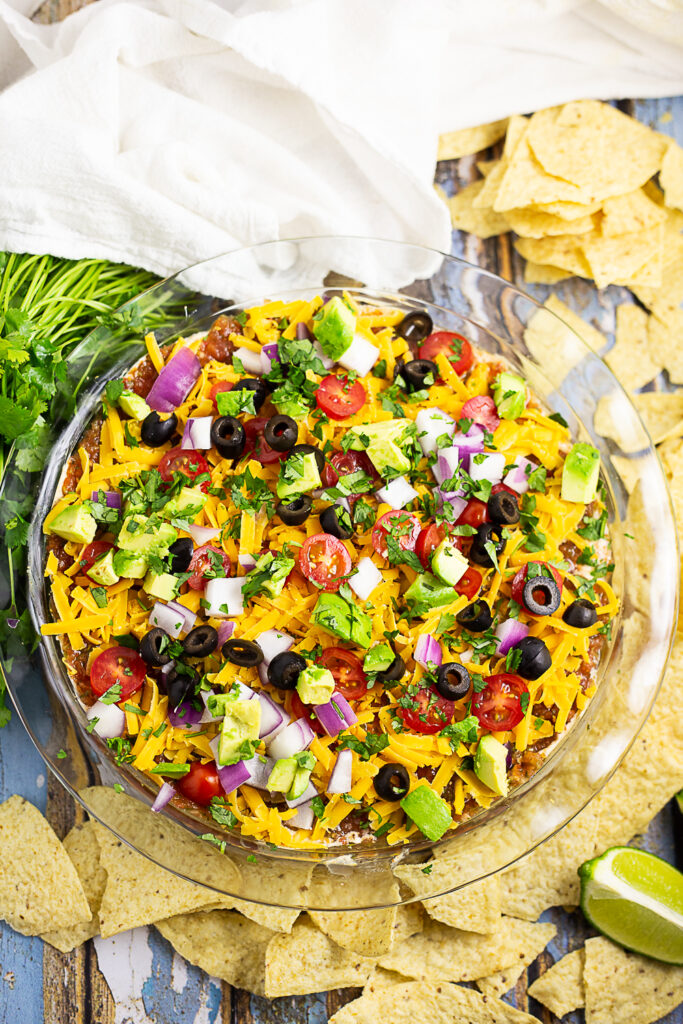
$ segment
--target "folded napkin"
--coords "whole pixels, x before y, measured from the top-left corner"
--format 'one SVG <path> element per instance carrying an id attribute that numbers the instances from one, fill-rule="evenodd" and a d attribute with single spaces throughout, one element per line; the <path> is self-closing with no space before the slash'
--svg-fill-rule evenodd
<path id="1" fill-rule="evenodd" d="M 414 241 L 449 251 L 450 233 L 447 212 L 432 188 L 438 133 L 583 96 L 666 95 L 683 91 L 683 61 L 674 41 L 682 14 L 678 0 L 651 0 L 666 16 L 667 43 L 649 35 L 599 4 L 565 0 L 327 0 L 99 0 L 54 26 L 32 23 L 30 0 L 0 0 L 0 248 L 76 257 L 101 257 L 132 263 L 163 274 L 236 247 L 273 238 L 340 232 Z"/>

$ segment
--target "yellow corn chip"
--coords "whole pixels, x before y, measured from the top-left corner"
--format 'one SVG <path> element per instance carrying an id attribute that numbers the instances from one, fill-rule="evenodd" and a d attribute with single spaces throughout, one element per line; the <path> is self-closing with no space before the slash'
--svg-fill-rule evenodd
<path id="1" fill-rule="evenodd" d="M 502 120 L 474 127 L 441 134 L 439 138 L 437 161 L 455 159 L 476 153 L 491 146 L 505 135 L 508 122 L 507 118 Z"/>
<path id="2" fill-rule="evenodd" d="M 488 179 L 482 179 L 467 186 L 448 200 L 451 217 L 451 223 L 454 228 L 472 233 L 481 238 L 488 238 L 508 231 L 509 227 L 504 217 L 496 213 L 490 208 L 474 208 L 473 202 L 481 193 L 485 184 Z"/>
<path id="3" fill-rule="evenodd" d="M 602 207 L 602 221 L 600 227 L 603 236 L 616 236 L 655 228 L 664 221 L 666 215 L 664 210 L 656 203 L 648 197 L 642 188 L 625 195 L 615 196 L 604 201 Z"/>
<path id="4" fill-rule="evenodd" d="M 652 357 L 648 339 L 648 314 L 638 306 L 625 303 L 616 308 L 616 343 L 606 356 L 605 360 L 624 388 L 630 392 L 642 387 L 654 378 L 661 371 L 661 366 Z"/>
<path id="5" fill-rule="evenodd" d="M 555 295 L 550 295 L 544 304 L 545 308 L 549 310 L 564 321 L 594 352 L 600 352 L 606 344 L 606 338 L 599 330 L 590 324 L 572 310 Z"/>
<path id="6" fill-rule="evenodd" d="M 294 925 L 290 934 L 276 935 L 267 946 L 265 961 L 265 993 L 268 999 L 288 995 L 300 995 L 342 987 L 363 986 L 375 965 L 375 960 L 347 950 L 337 945 L 310 921 L 303 918 Z"/>
<path id="7" fill-rule="evenodd" d="M 99 933 L 99 910 L 106 883 L 106 872 L 100 862 L 100 848 L 96 833 L 104 827 L 95 822 L 89 821 L 72 829 L 64 839 L 63 845 L 77 871 L 91 910 L 91 917 L 89 921 L 56 931 L 46 932 L 41 937 L 65 954 Z"/>
<path id="8" fill-rule="evenodd" d="M 540 212 L 535 206 L 521 209 L 513 209 L 506 211 L 505 216 L 510 228 L 522 237 L 537 238 L 560 235 L 576 235 L 588 233 L 596 228 L 592 216 L 585 216 L 568 221 L 550 213 Z"/>
<path id="9" fill-rule="evenodd" d="M 589 189 L 579 187 L 570 182 L 548 174 L 535 156 L 529 142 L 527 124 L 524 135 L 520 139 L 505 169 L 493 207 L 497 212 L 504 212 L 509 209 L 549 204 L 559 201 L 565 201 L 581 204 L 587 204 L 594 198 Z"/>
<path id="10" fill-rule="evenodd" d="M 340 912 L 323 912 L 309 911 L 309 916 L 316 926 L 338 945 L 345 949 L 367 956 L 379 956 L 391 949 L 396 926 L 397 906 L 384 909 Z"/>
<path id="11" fill-rule="evenodd" d="M 678 384 L 683 383 L 683 346 L 681 342 L 683 335 L 683 309 L 677 309 L 662 317 L 655 314 L 650 316 L 648 323 L 648 344 L 652 359 L 664 367 L 667 371 L 671 381 Z"/>
<path id="12" fill-rule="evenodd" d="M 585 993 L 583 977 L 585 960 L 584 949 L 579 949 L 566 955 L 558 961 L 529 987 L 528 994 L 548 1008 L 558 1017 L 562 1017 L 566 1014 L 585 1005 Z"/>
<path id="13" fill-rule="evenodd" d="M 446 858 L 433 860 L 429 875 L 424 874 L 421 865 L 407 865 L 396 867 L 395 873 L 411 890 L 414 894 L 422 898 L 424 908 L 431 918 L 457 929 L 485 934 L 494 932 L 500 921 L 500 883 L 496 875 L 442 896 L 427 898 L 428 893 L 438 887 L 446 888 L 457 880 L 452 863 Z"/>
<path id="14" fill-rule="evenodd" d="M 382 1021 L 389 1024 L 449 1024 L 536 1024 L 536 1018 L 517 1010 L 500 1000 L 492 1000 L 473 990 L 446 983 L 409 982 L 401 985 L 389 985 L 363 995 L 342 1007 L 329 1019 L 329 1024 L 377 1024 Z"/>
<path id="15" fill-rule="evenodd" d="M 526 259 L 538 264 L 549 265 L 563 269 L 569 273 L 584 277 L 592 277 L 591 269 L 580 244 L 582 236 L 564 235 L 541 239 L 520 238 L 514 241 L 514 245 L 518 252 Z"/>
<path id="16" fill-rule="evenodd" d="M 474 203 L 475 208 L 484 208 L 493 207 L 499 188 L 507 168 L 509 161 L 525 131 L 527 122 L 527 118 L 515 114 L 509 121 L 501 160 L 496 163 L 486 176 L 486 183 L 479 196 L 475 198 Z"/>
<path id="17" fill-rule="evenodd" d="M 641 393 L 634 396 L 634 402 L 655 444 L 659 444 L 668 439 L 683 436 L 683 390 L 674 393 L 652 392 Z"/>
<path id="18" fill-rule="evenodd" d="M 527 208 L 541 213 L 545 213 L 569 221 L 591 215 L 599 211 L 601 206 L 599 201 L 587 204 L 564 201 L 558 201 L 553 203 L 543 204 L 537 204 Z"/>
<path id="19" fill-rule="evenodd" d="M 577 237 L 577 244 L 588 262 L 592 276 L 599 289 L 613 283 L 621 283 L 627 280 L 656 284 L 661 283 L 662 227 L 658 226 L 637 232 L 613 237 L 604 237 L 598 231 Z M 560 261 L 549 259 L 551 263 Z"/>
<path id="20" fill-rule="evenodd" d="M 552 285 L 567 279 L 572 276 L 572 272 L 564 269 L 547 264 L 541 264 L 530 261 L 525 261 L 524 268 L 524 278 L 525 282 L 530 283 Z"/>
<path id="21" fill-rule="evenodd" d="M 662 161 L 660 176 L 660 182 L 664 191 L 666 205 L 670 207 L 676 207 L 683 210 L 683 149 L 676 142 L 670 142 Z"/>
<path id="22" fill-rule="evenodd" d="M 660 1019 L 676 1008 L 683 999 L 683 968 L 664 964 L 627 952 L 603 937 L 588 939 L 585 945 L 585 963 L 584 972 L 586 1024 L 649 1024 Z"/>

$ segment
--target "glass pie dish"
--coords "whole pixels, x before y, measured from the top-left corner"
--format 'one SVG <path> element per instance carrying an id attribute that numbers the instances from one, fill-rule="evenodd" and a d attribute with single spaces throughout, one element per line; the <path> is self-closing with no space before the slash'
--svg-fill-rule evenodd
<path id="1" fill-rule="evenodd" d="M 223 906 L 245 899 L 271 906 L 318 909 L 355 909 L 394 905 L 416 897 L 401 881 L 400 867 L 440 857 L 452 865 L 447 886 L 435 879 L 433 891 L 419 893 L 422 899 L 455 889 L 505 868 L 561 829 L 605 785 L 636 737 L 654 702 L 666 663 L 677 611 L 678 563 L 675 528 L 666 483 L 650 439 L 635 410 L 610 371 L 561 320 L 504 280 L 452 257 L 407 244 L 366 239 L 329 237 L 271 242 L 230 253 L 191 267 L 153 287 L 120 310 L 114 327 L 97 329 L 72 352 L 67 365 L 67 378 L 53 410 L 55 441 L 42 476 L 21 473 L 12 461 L 3 482 L 2 501 L 30 500 L 33 510 L 26 572 L 18 570 L 12 586 L 26 600 L 35 630 L 51 619 L 42 522 L 52 505 L 66 463 L 98 405 L 103 383 L 121 376 L 142 354 L 147 317 L 170 312 L 172 326 L 155 334 L 160 344 L 206 331 L 217 315 L 275 298 L 289 300 L 343 287 L 355 298 L 406 310 L 426 309 L 439 329 L 457 332 L 525 377 L 539 398 L 568 422 L 574 440 L 588 440 L 600 450 L 615 571 L 611 582 L 622 608 L 600 662 L 596 695 L 528 780 L 436 843 L 421 837 L 399 847 L 381 843 L 312 851 L 278 848 L 207 825 L 206 819 L 170 805 L 157 816 L 148 810 L 157 792 L 142 773 L 117 765 L 105 743 L 87 729 L 85 710 L 76 702 L 56 638 L 44 637 L 34 651 L 16 648 L 4 666 L 8 688 L 20 716 L 47 765 L 81 804 L 125 842 L 180 877 L 213 888 Z M 619 423 L 620 446 L 595 432 L 598 403 Z"/>

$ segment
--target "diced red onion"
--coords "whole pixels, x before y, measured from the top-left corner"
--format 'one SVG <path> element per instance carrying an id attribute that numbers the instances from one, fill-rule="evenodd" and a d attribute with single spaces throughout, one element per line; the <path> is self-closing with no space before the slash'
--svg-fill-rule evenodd
<path id="1" fill-rule="evenodd" d="M 315 737 L 315 733 L 305 719 L 296 719 L 286 726 L 268 745 L 268 754 L 277 760 L 291 756 L 308 748 Z"/>
<path id="2" fill-rule="evenodd" d="M 115 704 L 106 704 L 99 700 L 87 710 L 86 715 L 89 721 L 97 719 L 92 731 L 102 738 L 107 739 L 121 736 L 125 728 L 125 713 Z"/>
<path id="3" fill-rule="evenodd" d="M 178 614 L 183 616 L 184 622 L 182 629 L 183 631 L 188 632 L 194 627 L 197 617 L 196 613 L 184 606 L 179 602 L 173 601 L 169 601 L 167 607 Z"/>
<path id="4" fill-rule="evenodd" d="M 256 564 L 256 560 L 254 558 L 251 554 L 245 553 L 247 554 L 238 554 L 238 564 L 245 569 L 250 570 L 254 568 Z"/>
<path id="5" fill-rule="evenodd" d="M 262 371 L 265 375 L 270 372 L 274 363 L 279 363 L 280 361 L 277 341 L 263 346 L 261 350 L 261 357 Z"/>
<path id="6" fill-rule="evenodd" d="M 304 323 L 301 322 L 296 325 L 296 338 L 299 340 L 306 340 L 315 341 L 314 337 L 308 328 Z"/>
<path id="7" fill-rule="evenodd" d="M 517 644 L 528 635 L 529 631 L 528 625 L 522 623 L 515 619 L 509 619 L 500 623 L 495 630 L 495 634 L 498 639 L 497 651 L 501 655 L 506 655 L 509 649 Z"/>
<path id="8" fill-rule="evenodd" d="M 174 727 L 186 729 L 192 728 L 200 723 L 202 716 L 202 711 L 197 709 L 188 701 L 182 701 L 175 710 L 169 705 L 168 712 L 168 716 L 171 723 Z"/>
<path id="9" fill-rule="evenodd" d="M 520 494 L 525 493 L 529 488 L 528 478 L 529 474 L 539 467 L 530 460 L 522 456 L 517 456 L 514 460 L 515 467 L 508 472 L 503 481 L 506 485 Z"/>
<path id="10" fill-rule="evenodd" d="M 207 616 L 220 618 L 240 616 L 244 609 L 244 601 L 242 591 L 244 583 L 244 578 L 224 578 L 209 579 L 205 590 L 206 612 Z"/>
<path id="11" fill-rule="evenodd" d="M 103 491 L 94 490 L 91 494 L 91 500 L 95 502 L 99 501 L 99 495 L 103 492 L 106 506 L 110 508 L 121 508 L 122 506 L 121 494 L 117 491 Z"/>
<path id="12" fill-rule="evenodd" d="M 162 369 L 154 382 L 146 399 L 150 409 L 158 412 L 167 413 L 172 412 L 185 401 L 191 389 L 199 377 L 201 370 L 201 365 L 196 355 L 187 347 L 183 347 Z"/>
<path id="13" fill-rule="evenodd" d="M 309 830 L 313 827 L 314 817 L 311 801 L 298 805 L 296 814 L 291 818 L 285 822 L 286 827 Z"/>
<path id="14" fill-rule="evenodd" d="M 374 590 L 381 582 L 383 578 L 381 571 L 377 568 L 369 557 L 365 556 L 357 564 L 356 571 L 348 580 L 349 585 L 354 592 L 362 601 L 366 601 Z"/>
<path id="15" fill-rule="evenodd" d="M 313 706 L 314 713 L 328 735 L 335 736 L 349 726 L 357 723 L 357 717 L 344 697 L 336 690 L 328 703 Z"/>
<path id="16" fill-rule="evenodd" d="M 238 358 L 247 373 L 260 374 L 264 371 L 260 352 L 254 352 L 249 349 L 242 347 L 238 347 L 233 353 L 232 359 Z"/>
<path id="17" fill-rule="evenodd" d="M 177 638 L 184 629 L 185 618 L 184 614 L 164 603 L 157 601 L 153 607 L 149 617 L 149 621 L 153 626 L 158 627 L 164 630 L 173 638 Z"/>
<path id="18" fill-rule="evenodd" d="M 418 497 L 418 493 L 403 475 L 394 479 L 384 486 L 378 489 L 376 493 L 377 497 L 383 502 L 387 503 L 395 510 L 403 509 L 411 502 Z"/>
<path id="19" fill-rule="evenodd" d="M 200 724 L 206 724 L 206 723 L 219 721 L 223 716 L 220 714 L 213 714 L 208 707 L 208 700 L 213 695 L 213 691 L 200 691 L 200 697 L 204 705 L 205 710 L 203 712 L 200 720 Z"/>
<path id="20" fill-rule="evenodd" d="M 264 740 L 268 743 L 281 733 L 291 721 L 290 715 L 265 692 L 261 691 L 254 694 L 261 704 L 261 712 L 259 738 Z"/>
<path id="21" fill-rule="evenodd" d="M 198 546 L 202 546 L 209 543 L 217 538 L 221 532 L 220 528 L 205 527 L 192 524 L 188 524 L 187 531 Z"/>
<path id="22" fill-rule="evenodd" d="M 435 664 L 437 667 L 442 665 L 442 651 L 440 645 L 436 639 L 428 634 L 422 634 L 418 639 L 413 657 L 415 662 L 426 668 L 431 664 Z"/>
<path id="23" fill-rule="evenodd" d="M 506 459 L 504 453 L 483 453 L 480 458 L 474 457 L 470 458 L 469 474 L 473 480 L 477 481 L 488 480 L 493 484 L 497 484 L 502 480 Z"/>
<path id="24" fill-rule="evenodd" d="M 10 618 L 6 620 L 7 624 L 10 629 L 16 629 L 19 624 L 19 619 L 15 618 Z"/>
<path id="25" fill-rule="evenodd" d="M 252 758 L 227 766 L 219 766 L 217 759 L 217 742 L 211 741 L 211 745 L 216 755 L 217 770 L 221 784 L 227 793 L 232 791 L 245 783 L 258 789 L 267 789 L 267 782 L 275 763 L 273 759 L 254 754 Z M 225 787 L 232 786 L 231 790 Z"/>
<path id="26" fill-rule="evenodd" d="M 461 456 L 459 447 L 453 447 L 439 450 L 436 463 L 432 466 L 432 471 L 438 483 L 441 484 L 453 478 L 461 467 Z"/>
<path id="27" fill-rule="evenodd" d="M 349 749 L 344 749 L 338 753 L 336 762 L 327 787 L 328 794 L 342 794 L 347 793 L 351 790 L 352 784 L 352 751 Z"/>
<path id="28" fill-rule="evenodd" d="M 219 766 L 217 762 L 217 774 L 222 787 L 225 793 L 229 794 L 233 792 L 243 784 L 248 783 L 251 777 L 247 762 L 241 761 L 235 764 L 227 766 Z"/>
<path id="29" fill-rule="evenodd" d="M 186 422 L 183 433 L 181 444 L 181 449 L 186 450 L 207 450 L 212 447 L 211 434 L 211 428 L 213 421 L 213 416 L 204 416 L 202 417 L 190 417 Z"/>
<path id="30" fill-rule="evenodd" d="M 232 637 L 236 626 L 234 622 L 223 621 L 219 626 L 217 631 L 218 637 L 218 647 L 222 647 L 225 642 Z"/>
<path id="31" fill-rule="evenodd" d="M 357 332 L 348 348 L 336 361 L 346 370 L 352 371 L 363 377 L 369 373 L 380 355 L 380 350 L 363 336 Z"/>
<path id="32" fill-rule="evenodd" d="M 170 801 L 176 793 L 175 788 L 167 782 L 163 782 L 155 799 L 152 805 L 151 810 L 156 813 L 160 812 Z"/>
<path id="33" fill-rule="evenodd" d="M 467 500 L 456 492 L 444 492 L 439 488 L 437 492 L 439 503 L 439 508 L 442 508 L 444 504 L 450 504 L 453 510 L 453 521 L 457 520 L 467 505 Z"/>
<path id="34" fill-rule="evenodd" d="M 264 662 L 267 666 L 278 654 L 288 651 L 294 645 L 294 638 L 285 633 L 275 629 L 270 629 L 256 636 L 255 641 L 261 648 L 264 658 Z"/>
<path id="35" fill-rule="evenodd" d="M 484 449 L 484 431 L 482 427 L 476 424 L 472 424 L 466 433 L 459 432 L 453 435 L 452 439 L 452 443 L 460 449 L 462 454 L 466 454 L 476 453 Z"/>
<path id="36" fill-rule="evenodd" d="M 309 783 L 305 791 L 297 798 L 293 800 L 286 800 L 286 803 L 289 808 L 295 808 L 310 801 L 319 795 L 314 786 L 309 781 Z"/>
<path id="37" fill-rule="evenodd" d="M 455 421 L 438 407 L 419 411 L 415 420 L 419 443 L 425 456 L 437 450 L 437 439 L 445 434 L 452 436 L 455 430 Z"/>

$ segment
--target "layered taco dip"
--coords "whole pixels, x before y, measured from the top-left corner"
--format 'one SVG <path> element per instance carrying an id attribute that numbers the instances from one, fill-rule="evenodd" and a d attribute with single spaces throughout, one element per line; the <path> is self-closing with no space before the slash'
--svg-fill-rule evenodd
<path id="1" fill-rule="evenodd" d="M 273 301 L 216 319 L 209 331 L 161 351 L 152 335 L 146 339 L 147 356 L 102 391 L 102 405 L 66 466 L 57 500 L 44 525 L 53 620 L 42 631 L 59 638 L 66 667 L 90 724 L 120 765 L 138 769 L 159 787 L 155 810 L 172 801 L 248 838 L 297 849 L 440 838 L 529 779 L 586 706 L 596 689 L 598 662 L 617 610 L 597 450 L 574 442 L 562 417 L 545 412 L 522 378 L 454 333 L 436 329 L 427 311 L 375 306 L 345 293 L 303 301 Z"/>

